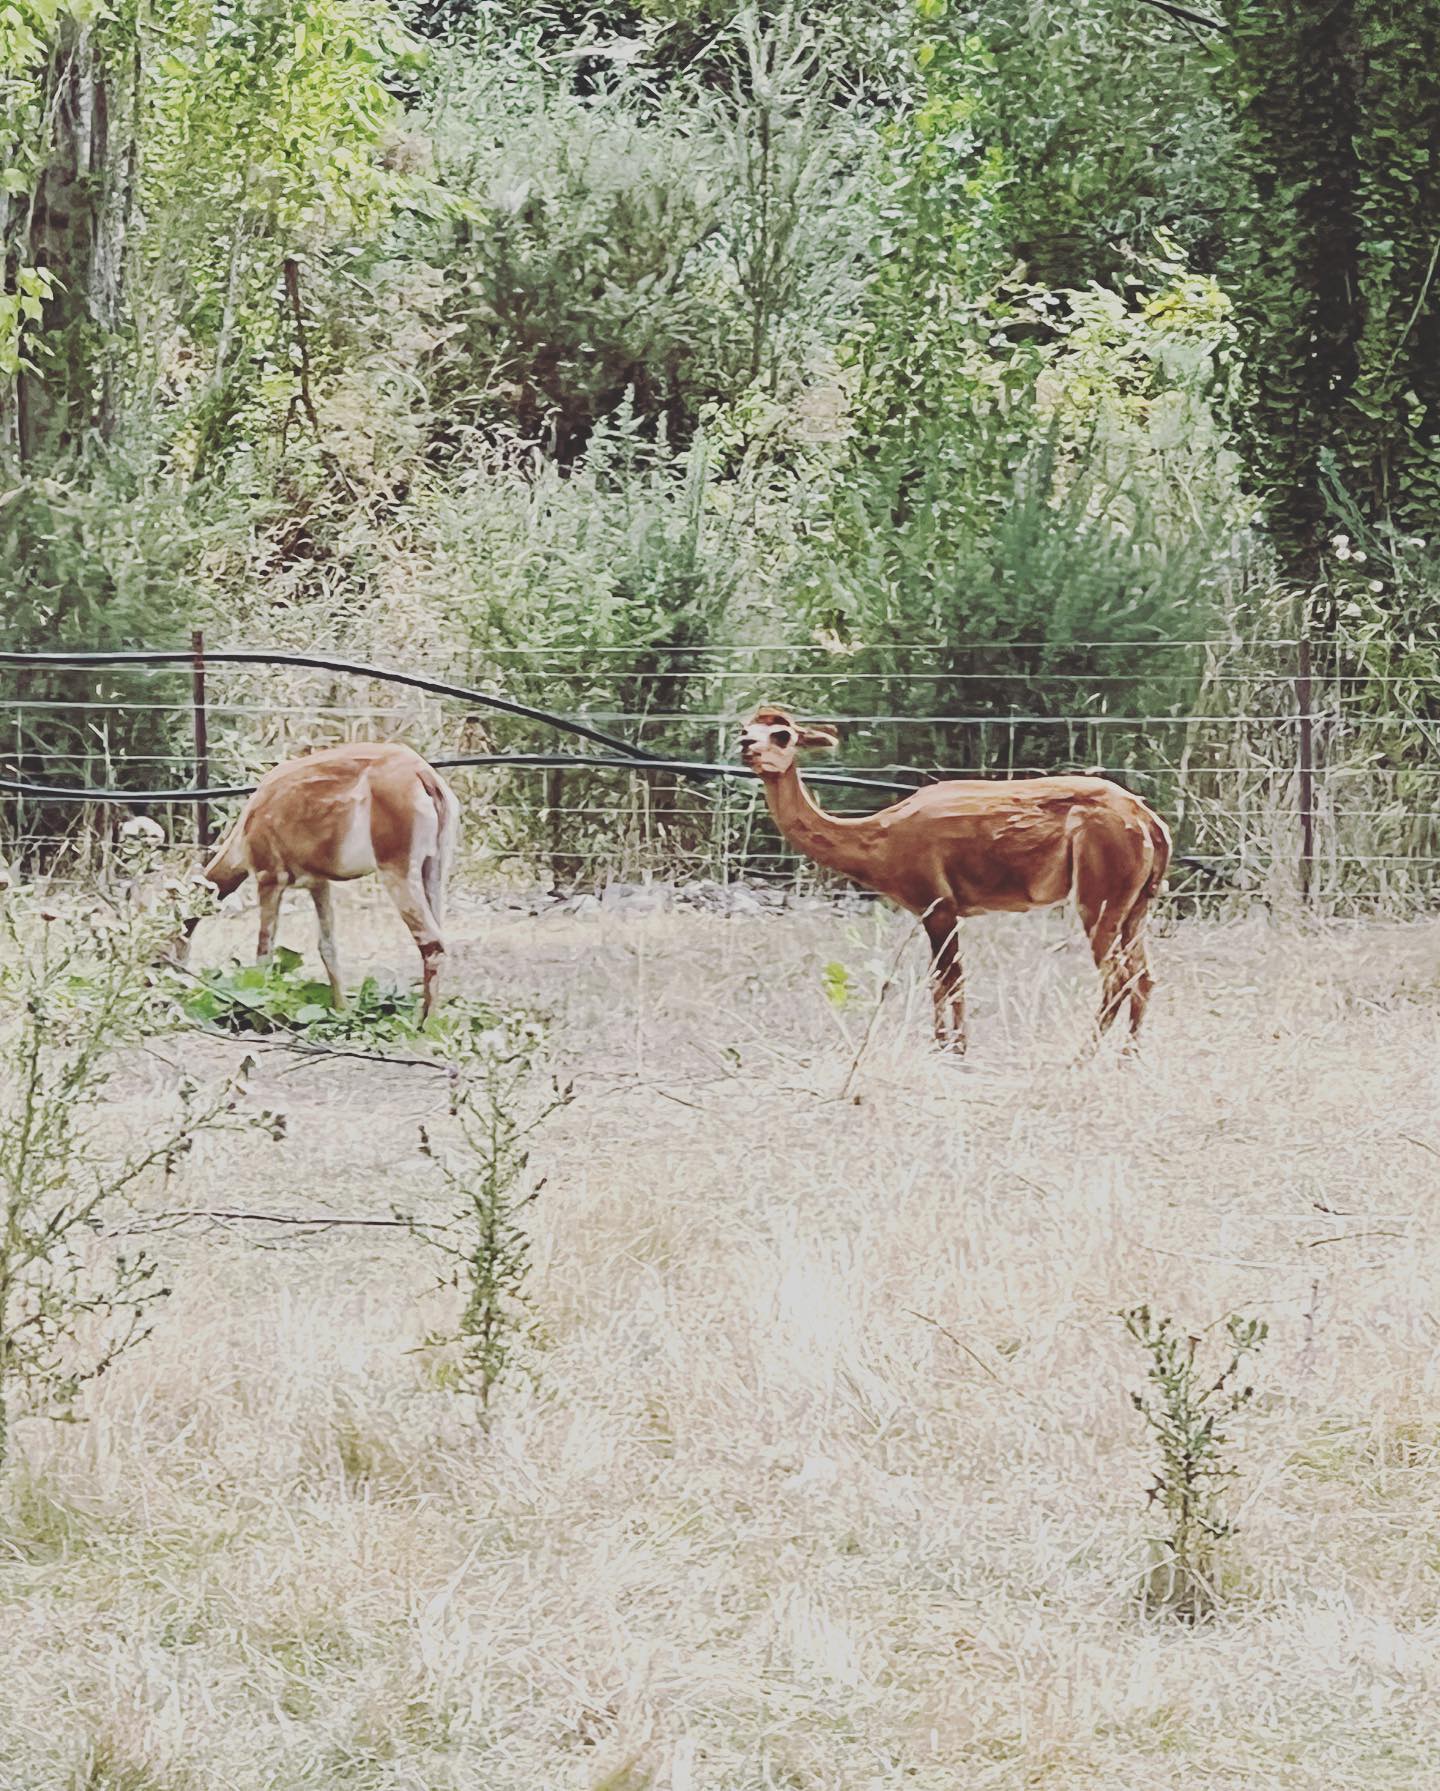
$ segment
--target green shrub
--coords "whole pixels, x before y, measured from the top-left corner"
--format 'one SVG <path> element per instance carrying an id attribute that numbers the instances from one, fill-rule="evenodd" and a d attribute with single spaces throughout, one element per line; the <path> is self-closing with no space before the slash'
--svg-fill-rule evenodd
<path id="1" fill-rule="evenodd" d="M 1142 1584 L 1141 1597 L 1146 1609 L 1165 1609 L 1191 1622 L 1212 1614 L 1219 1598 L 1219 1546 L 1232 1530 L 1221 1503 L 1224 1487 L 1239 1471 L 1225 1453 L 1231 1439 L 1224 1423 L 1244 1410 L 1255 1396 L 1254 1386 L 1237 1386 L 1235 1378 L 1244 1360 L 1262 1348 L 1269 1331 L 1265 1321 L 1231 1315 L 1226 1322 L 1226 1345 L 1217 1362 L 1207 1363 L 1201 1355 L 1202 1338 L 1183 1333 L 1170 1318 L 1154 1316 L 1147 1305 L 1121 1313 L 1127 1332 L 1150 1357 L 1148 1393 L 1132 1393 L 1131 1400 L 1154 1439 L 1161 1459 L 1147 1498 L 1165 1516 L 1166 1534 L 1154 1541 L 1158 1553 Z"/>
<path id="2" fill-rule="evenodd" d="M 152 1119 L 143 1138 L 129 1146 L 108 1138 L 99 1123 L 109 1081 L 123 1055 L 165 1024 L 157 1015 L 151 966 L 177 925 L 177 910 L 62 915 L 24 890 L 12 890 L 0 905 L 0 1083 L 0 1467 L 5 1462 L 9 1417 L 22 1410 L 72 1417 L 82 1388 L 148 1334 L 151 1309 L 166 1293 L 154 1261 L 142 1251 L 112 1250 L 96 1237 L 150 1181 L 171 1173 L 199 1133 L 219 1129 L 279 1129 L 278 1116 L 240 1106 L 245 1069 L 204 1089 L 182 1077 L 174 1102 Z"/>
<path id="3" fill-rule="evenodd" d="M 194 612 L 194 574 L 205 536 L 196 513 L 183 497 L 149 484 L 117 458 L 74 463 L 63 476 L 24 479 L 12 487 L 0 509 L 0 606 L 5 618 L 5 647 L 14 650 L 165 648 L 187 646 Z M 143 788 L 188 783 L 189 670 L 0 668 L 0 759 L 16 776 L 44 784 Z M 79 804 L 0 797 L 3 827 L 22 863 L 43 855 L 88 820 Z"/>
<path id="4" fill-rule="evenodd" d="M 423 226 L 407 246 L 425 254 L 442 278 L 429 397 L 440 424 L 437 458 L 459 450 L 469 429 L 541 443 L 565 465 L 582 453 L 597 422 L 627 400 L 648 433 L 687 443 L 706 404 L 732 402 L 754 381 L 791 391 L 805 384 L 805 361 L 797 351 L 839 296 L 859 218 L 844 202 L 854 134 L 842 110 L 833 106 L 815 40 L 802 26 L 737 27 L 738 78 L 730 91 L 657 93 L 644 72 L 615 64 L 594 96 L 576 95 L 527 33 L 486 32 L 442 56 L 432 126 L 437 178 L 459 207 L 460 219 L 439 237 Z"/>

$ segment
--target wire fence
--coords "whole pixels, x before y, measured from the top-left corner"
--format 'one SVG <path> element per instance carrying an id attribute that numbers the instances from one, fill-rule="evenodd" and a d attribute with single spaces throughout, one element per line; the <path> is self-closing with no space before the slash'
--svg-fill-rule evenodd
<path id="1" fill-rule="evenodd" d="M 42 655 L 0 654 L 0 781 L 124 791 L 245 786 L 282 757 L 357 738 L 404 738 L 432 759 L 556 751 L 551 711 L 591 741 L 622 749 L 611 768 L 544 763 L 456 770 L 475 871 L 577 887 L 639 876 L 793 878 L 811 873 L 772 828 L 755 785 L 723 779 L 698 784 L 674 766 L 627 762 L 632 755 L 732 761 L 736 723 L 758 699 L 779 700 L 844 730 L 843 770 L 896 789 L 933 779 L 1098 771 L 1138 791 L 1166 817 L 1189 864 L 1171 883 L 1196 900 L 1241 889 L 1273 900 L 1312 899 L 1333 909 L 1413 908 L 1428 902 L 1440 877 L 1436 724 L 1412 706 L 1413 676 L 1343 642 L 1235 637 L 1153 641 L 981 642 L 844 649 L 808 642 L 646 649 L 503 647 L 461 666 L 352 673 L 313 653 L 175 650 L 167 663 L 59 664 Z M 93 875 L 127 810 L 0 790 L 0 850 L 64 876 Z M 239 806 L 230 802 L 153 805 L 178 850 L 198 854 Z M 835 788 L 825 799 L 848 811 L 881 805 L 884 790 Z"/>

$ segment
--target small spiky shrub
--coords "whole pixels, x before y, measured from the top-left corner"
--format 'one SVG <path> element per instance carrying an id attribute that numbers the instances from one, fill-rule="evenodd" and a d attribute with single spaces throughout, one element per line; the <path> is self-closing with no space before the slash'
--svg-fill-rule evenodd
<path id="1" fill-rule="evenodd" d="M 1212 1613 L 1217 1602 L 1218 1547 L 1233 1529 L 1224 1512 L 1223 1489 L 1239 1470 L 1226 1453 L 1231 1440 L 1226 1423 L 1252 1402 L 1256 1388 L 1237 1380 L 1242 1364 L 1263 1346 L 1269 1331 L 1265 1320 L 1230 1315 L 1226 1322 L 1226 1341 L 1217 1359 L 1202 1353 L 1203 1338 L 1185 1333 L 1169 1318 L 1155 1316 L 1146 1304 L 1121 1313 L 1128 1333 L 1149 1356 L 1148 1390 L 1130 1395 L 1159 1451 L 1159 1464 L 1148 1494 L 1150 1503 L 1164 1514 L 1166 1533 L 1154 1539 L 1155 1555 L 1141 1585 L 1141 1600 L 1147 1610 L 1167 1610 L 1186 1621 L 1199 1621 Z"/>
<path id="2" fill-rule="evenodd" d="M 478 1040 L 452 1083 L 453 1138 L 442 1142 L 421 1126 L 421 1150 L 438 1168 L 450 1209 L 437 1221 L 410 1218 L 414 1231 L 449 1261 L 441 1282 L 458 1290 L 462 1302 L 452 1330 L 430 1334 L 425 1344 L 439 1355 L 441 1382 L 474 1397 L 483 1416 L 499 1383 L 510 1373 L 532 1328 L 524 1286 L 530 1266 L 530 1241 L 521 1216 L 545 1185 L 530 1173 L 530 1139 L 551 1115 L 571 1099 L 573 1089 L 544 1074 L 544 1034 L 535 1020 L 513 1014 Z"/>
<path id="3" fill-rule="evenodd" d="M 177 927 L 173 905 L 146 914 L 124 906 L 69 915 L 47 906 L 27 890 L 11 892 L 0 906 L 0 1206 L 0 1468 L 6 1460 L 10 1417 L 24 1409 L 72 1418 L 81 1389 L 148 1334 L 151 1309 L 168 1291 L 146 1253 L 109 1249 L 102 1240 L 112 1221 L 151 1179 L 169 1176 L 201 1132 L 262 1126 L 276 1132 L 279 1117 L 241 1106 L 247 1063 L 236 1074 L 204 1087 L 182 1075 L 172 1104 L 141 1139 L 125 1148 L 99 1123 L 106 1090 L 124 1054 L 165 1024 L 165 1008 L 157 1003 L 152 964 Z"/>

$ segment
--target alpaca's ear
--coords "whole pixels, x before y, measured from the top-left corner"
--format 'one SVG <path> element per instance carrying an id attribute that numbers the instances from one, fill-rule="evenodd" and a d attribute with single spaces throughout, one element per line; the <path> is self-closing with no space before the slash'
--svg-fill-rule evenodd
<path id="1" fill-rule="evenodd" d="M 838 733 L 833 727 L 812 725 L 800 728 L 797 733 L 797 745 L 802 748 L 813 749 L 838 749 L 840 742 Z"/>

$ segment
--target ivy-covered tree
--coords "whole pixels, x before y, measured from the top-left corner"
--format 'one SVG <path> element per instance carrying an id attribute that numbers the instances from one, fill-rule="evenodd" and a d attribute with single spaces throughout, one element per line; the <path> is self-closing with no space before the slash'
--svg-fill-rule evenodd
<path id="1" fill-rule="evenodd" d="M 107 15 L 102 21 L 51 0 L 19 0 L 0 21 L 0 244 L 4 258 L 4 298 L 0 300 L 0 372 L 8 386 L 0 407 L 0 441 L 28 464 L 75 443 L 89 431 L 108 434 L 114 399 L 109 335 L 120 308 L 124 235 L 130 203 L 126 142 L 134 92 L 117 49 L 125 33 L 122 21 Z"/>
<path id="2" fill-rule="evenodd" d="M 1440 0 L 1285 0 L 1229 0 L 1230 52 L 1223 62 L 1246 187 L 1236 210 L 1228 275 L 1247 352 L 1249 397 L 1244 416 L 1251 474 L 1264 498 L 1283 573 L 1308 589 L 1316 585 L 1326 533 L 1337 524 L 1336 497 L 1384 544 L 1411 533 L 1432 535 L 1440 502 L 1440 285 Z"/>

